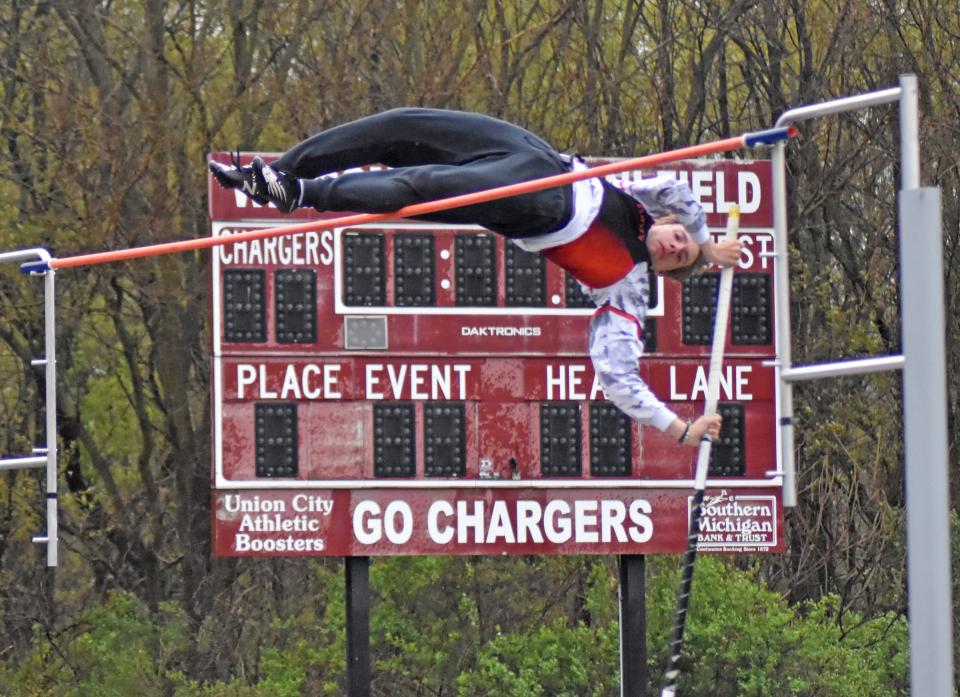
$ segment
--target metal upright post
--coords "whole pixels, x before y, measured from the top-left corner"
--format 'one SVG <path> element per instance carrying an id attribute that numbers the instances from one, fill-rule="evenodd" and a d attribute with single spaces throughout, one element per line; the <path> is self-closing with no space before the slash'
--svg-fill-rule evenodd
<path id="1" fill-rule="evenodd" d="M 912 190 L 920 187 L 919 125 L 918 104 L 918 89 L 916 76 L 911 74 L 905 74 L 900 76 L 900 89 L 899 108 L 902 181 L 900 190 Z"/>
<path id="2" fill-rule="evenodd" d="M 904 413 L 909 626 L 911 653 L 911 694 L 917 697 L 951 697 L 953 693 L 952 605 L 951 596 L 951 558 L 948 487 L 944 296 L 940 189 L 919 187 L 920 179 L 916 76 L 905 75 L 901 77 L 900 115 L 903 183 L 899 198 Z"/>
<path id="3" fill-rule="evenodd" d="M 45 539 L 47 546 L 47 567 L 54 567 L 58 566 L 58 501 L 57 440 L 58 436 L 57 419 L 56 349 L 55 296 L 55 272 L 51 269 L 45 273 L 45 314 L 44 318 L 45 330 L 45 392 L 46 412 L 45 416 L 46 428 L 46 494 L 47 528 Z"/>
<path id="4" fill-rule="evenodd" d="M 776 143 L 772 155 L 772 171 L 774 206 L 774 250 L 776 257 L 774 272 L 777 314 L 776 321 L 776 346 L 777 358 L 775 368 L 780 422 L 778 432 L 778 441 L 783 478 L 783 498 L 785 507 L 796 507 L 797 501 L 794 450 L 793 401 L 793 385 L 782 379 L 781 375 L 792 367 L 790 301 L 789 255 L 787 225 L 786 168 L 785 143 Z"/>

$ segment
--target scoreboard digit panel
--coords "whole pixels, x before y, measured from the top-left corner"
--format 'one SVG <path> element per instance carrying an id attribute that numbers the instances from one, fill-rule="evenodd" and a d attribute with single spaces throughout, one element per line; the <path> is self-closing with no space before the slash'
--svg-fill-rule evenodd
<path id="1" fill-rule="evenodd" d="M 348 358 L 340 356 L 291 357 L 229 356 L 218 361 L 221 384 L 217 390 L 221 431 L 218 474 L 225 482 L 246 480 L 252 477 L 289 479 L 328 485 L 397 475 L 376 473 L 376 454 L 408 460 L 409 477 L 424 478 L 475 479 L 547 480 L 556 477 L 607 477 L 614 473 L 643 479 L 688 480 L 692 475 L 694 450 L 679 448 L 673 439 L 652 428 L 639 428 L 605 400 L 588 359 L 485 357 L 447 359 L 365 356 Z M 713 474 L 728 473 L 760 481 L 773 468 L 772 425 L 767 417 L 775 397 L 771 371 L 758 358 L 735 358 L 725 364 L 720 387 L 727 437 L 741 444 L 721 453 Z M 703 401 L 707 384 L 704 364 L 650 356 L 642 363 L 641 376 L 680 416 L 694 418 Z M 277 454 L 281 438 L 297 439 L 297 449 L 291 456 Z M 433 468 L 437 459 L 456 458 L 457 469 Z M 282 459 L 285 464 L 264 464 Z M 265 463 L 256 465 L 255 454 Z M 568 457 L 560 451 L 571 447 Z"/>
<path id="2" fill-rule="evenodd" d="M 605 400 L 586 351 L 593 308 L 576 283 L 558 268 L 481 228 L 398 221 L 382 225 L 331 229 L 216 248 L 212 267 L 214 548 L 217 555 L 588 553 L 682 551 L 695 454 L 654 429 L 639 427 Z M 705 206 L 714 235 L 721 235 L 730 201 L 741 202 L 744 251 L 735 279 L 720 404 L 725 426 L 711 457 L 708 523 L 700 540 L 706 551 L 780 551 L 782 516 L 776 448 L 774 379 L 767 361 L 773 357 L 769 163 L 685 163 L 673 174 L 686 178 Z M 694 418 L 704 399 L 718 273 L 708 273 L 682 284 L 655 279 L 644 335 L 646 351 L 640 375 L 680 416 Z M 276 210 L 254 206 L 239 194 L 211 188 L 214 236 L 280 224 Z"/>
<path id="3" fill-rule="evenodd" d="M 477 228 L 446 228 L 414 223 L 300 233 L 287 237 L 241 242 L 215 251 L 216 273 L 214 319 L 221 331 L 215 337 L 217 353 L 350 353 L 385 350 L 393 354 L 582 355 L 594 307 L 577 282 L 539 256 L 522 251 L 504 238 Z M 651 301 L 644 333 L 653 339 L 646 351 L 670 355 L 697 356 L 709 354 L 718 272 L 708 272 L 680 284 L 651 276 Z M 734 282 L 729 350 L 736 354 L 767 355 L 772 354 L 772 235 L 768 229 L 745 229 L 742 238 L 746 249 Z M 256 229 L 257 225 L 216 224 L 214 235 L 225 236 Z M 672 314 L 664 321 L 667 306 Z"/>

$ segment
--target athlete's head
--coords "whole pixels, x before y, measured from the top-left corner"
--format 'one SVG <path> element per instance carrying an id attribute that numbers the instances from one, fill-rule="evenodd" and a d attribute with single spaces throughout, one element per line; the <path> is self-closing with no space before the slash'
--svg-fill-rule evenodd
<path id="1" fill-rule="evenodd" d="M 656 272 L 681 281 L 690 276 L 703 270 L 706 266 L 699 246 L 691 237 L 680 223 L 672 215 L 656 220 L 647 231 L 645 242 L 650 256 L 652 269 Z"/>

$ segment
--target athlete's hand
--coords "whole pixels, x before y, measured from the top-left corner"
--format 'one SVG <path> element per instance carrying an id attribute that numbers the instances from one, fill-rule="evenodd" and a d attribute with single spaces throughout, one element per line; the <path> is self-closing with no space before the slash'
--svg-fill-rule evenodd
<path id="1" fill-rule="evenodd" d="M 742 246 L 738 239 L 729 240 L 725 239 L 716 244 L 711 240 L 701 246 L 701 250 L 707 260 L 722 267 L 735 265 L 739 260 L 741 253 Z"/>
<path id="2" fill-rule="evenodd" d="M 722 424 L 722 417 L 718 414 L 710 416 L 704 415 L 695 420 L 691 425 L 683 444 L 694 447 L 698 447 L 705 434 L 711 441 L 716 441 L 719 437 Z"/>

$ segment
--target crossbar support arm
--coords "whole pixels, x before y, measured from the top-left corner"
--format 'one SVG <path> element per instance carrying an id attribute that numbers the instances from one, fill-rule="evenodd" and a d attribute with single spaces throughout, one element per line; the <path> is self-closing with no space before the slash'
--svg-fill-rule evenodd
<path id="1" fill-rule="evenodd" d="M 795 382 L 811 380 L 822 378 L 871 373 L 902 369 L 905 360 L 902 355 L 840 361 L 830 363 L 809 365 L 780 370 L 781 379 L 788 382 Z"/>

